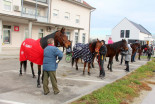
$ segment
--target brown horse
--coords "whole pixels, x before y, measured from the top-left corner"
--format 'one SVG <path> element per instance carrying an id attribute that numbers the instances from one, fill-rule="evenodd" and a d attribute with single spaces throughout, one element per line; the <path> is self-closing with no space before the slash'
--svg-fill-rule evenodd
<path id="1" fill-rule="evenodd" d="M 55 44 L 56 47 L 61 46 L 66 48 L 71 47 L 71 42 L 70 42 L 65 34 L 65 28 L 63 28 L 59 31 L 57 31 L 42 38 L 37 40 L 38 41 L 31 39 L 27 39 L 22 43 L 20 51 L 20 74 L 18 75 L 22 75 L 22 66 L 24 63 L 24 70 L 26 73 L 27 61 L 28 59 L 30 62 L 33 78 L 35 78 L 35 74 L 33 68 L 33 63 L 39 64 L 38 65 L 38 73 L 37 86 L 38 88 L 41 87 L 40 83 L 41 67 L 42 63 L 43 65 L 43 50 L 48 44 L 47 45 L 47 40 L 50 38 L 54 38 Z M 34 49 L 37 49 L 37 46 L 40 51 Z M 34 45 L 30 44 L 33 43 Z M 28 42 L 30 43 L 25 43 Z M 28 49 L 30 50 L 25 50 Z M 37 42 L 39 43 L 36 43 Z M 34 54 L 35 53 L 37 54 Z"/>
<path id="2" fill-rule="evenodd" d="M 87 62 L 88 64 L 88 75 L 90 75 L 90 65 L 93 61 L 93 57 L 94 58 L 96 53 L 98 53 L 101 46 L 102 46 L 101 42 L 97 39 L 97 41 L 92 42 L 88 44 L 84 44 L 78 43 L 73 47 L 73 51 L 72 62 L 72 67 L 74 64 L 74 60 L 76 63 L 76 70 L 78 70 L 78 65 L 77 65 L 79 58 L 82 58 L 84 61 L 84 65 L 83 74 L 85 74 L 85 69 Z"/>
<path id="3" fill-rule="evenodd" d="M 106 44 L 107 50 L 106 58 L 107 57 L 109 57 L 108 67 L 107 65 L 108 71 L 109 69 L 112 73 L 112 70 L 113 58 L 116 54 L 117 53 L 121 50 L 120 49 L 128 50 L 126 49 L 128 49 L 126 40 L 122 39 L 121 41 L 116 42 L 112 44 Z M 110 67 L 109 68 L 109 66 L 110 66 Z"/>
<path id="4" fill-rule="evenodd" d="M 134 55 L 140 47 L 140 43 L 133 43 L 130 45 L 132 49 L 131 62 L 133 62 L 133 59 Z"/>
<path id="5" fill-rule="evenodd" d="M 144 44 L 146 45 L 142 45 L 138 50 L 139 55 L 138 59 L 140 60 L 140 58 L 144 49 L 147 48 L 148 49 L 149 48 L 148 44 Z"/>

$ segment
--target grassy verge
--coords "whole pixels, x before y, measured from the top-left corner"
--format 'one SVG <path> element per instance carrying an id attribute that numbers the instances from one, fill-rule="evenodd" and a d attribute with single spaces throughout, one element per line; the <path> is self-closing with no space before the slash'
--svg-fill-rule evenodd
<path id="1" fill-rule="evenodd" d="M 133 98 L 139 96 L 139 92 L 142 90 L 151 90 L 151 88 L 142 80 L 149 78 L 150 78 L 155 74 L 151 71 L 155 70 L 155 59 L 151 59 L 153 60 L 149 62 L 145 65 L 144 65 L 137 69 L 133 72 L 126 76 L 120 79 L 113 83 L 107 85 L 102 88 L 99 89 L 95 91 L 88 95 L 84 96 L 78 100 L 74 102 L 71 103 L 73 104 L 128 104 L 128 102 L 132 101 Z"/>

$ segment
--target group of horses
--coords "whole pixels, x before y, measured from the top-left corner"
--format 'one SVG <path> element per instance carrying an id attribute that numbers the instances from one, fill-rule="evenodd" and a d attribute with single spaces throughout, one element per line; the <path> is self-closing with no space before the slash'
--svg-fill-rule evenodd
<path id="1" fill-rule="evenodd" d="M 97 39 L 97 40 L 91 42 L 83 46 L 86 46 L 86 48 L 82 46 L 82 48 L 78 50 L 82 53 L 77 56 L 72 58 L 72 66 L 76 61 L 76 68 L 78 71 L 78 65 L 77 65 L 79 57 L 80 59 L 81 57 L 84 61 L 84 65 L 83 74 L 85 73 L 85 69 L 87 62 L 88 64 L 88 75 L 90 75 L 90 65 L 93 64 L 95 57 L 99 54 L 99 50 L 102 45 L 100 40 Z M 72 47 L 71 45 L 71 41 L 69 40 L 65 34 L 65 28 L 63 28 L 60 30 L 55 32 L 44 37 L 39 40 L 39 43 L 42 49 L 46 48 L 47 44 L 47 40 L 50 38 L 54 38 L 55 46 L 58 47 L 62 47 L 68 49 L 66 48 Z M 121 49 L 126 50 L 128 50 L 127 41 L 123 39 L 120 41 L 116 42 L 112 44 L 106 44 L 107 50 L 106 58 L 107 57 L 109 57 L 109 60 L 107 68 L 112 72 L 113 57 L 115 56 L 117 60 L 118 58 L 118 56 L 121 50 Z M 31 61 L 30 62 L 33 77 L 34 79 L 35 75 L 33 67 L 33 62 L 31 60 L 27 59 L 20 61 L 20 74 L 18 75 L 22 75 L 22 65 L 24 65 L 24 71 L 26 71 L 27 64 L 27 60 Z M 141 55 L 142 51 L 146 46 L 140 46 L 139 42 L 134 44 L 131 45 L 131 46 L 133 50 L 132 55 L 136 52 L 137 48 L 139 49 L 138 52 L 140 53 L 139 56 L 139 60 Z M 40 82 L 41 69 L 41 65 L 39 63 L 38 66 L 38 72 L 37 87 L 39 88 L 41 87 Z M 84 48 L 85 51 L 86 49 L 86 53 L 82 54 Z M 74 51 L 74 47 L 73 50 L 73 57 L 75 52 Z M 43 53 L 41 53 L 40 56 L 43 56 Z M 87 52 L 91 52 L 89 54 L 87 55 Z M 87 58 L 90 58 L 90 60 L 87 60 Z M 22 53 L 21 50 L 20 53 Z M 89 55 L 90 55 L 89 57 L 87 56 Z M 83 57 L 84 56 L 86 57 Z"/>

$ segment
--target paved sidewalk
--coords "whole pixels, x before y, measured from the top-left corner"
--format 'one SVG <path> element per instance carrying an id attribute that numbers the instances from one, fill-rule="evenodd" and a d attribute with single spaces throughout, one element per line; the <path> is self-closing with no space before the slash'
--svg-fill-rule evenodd
<path id="1" fill-rule="evenodd" d="M 152 89 L 152 91 L 146 96 L 148 97 L 145 97 L 141 104 L 155 104 L 155 85 Z"/>

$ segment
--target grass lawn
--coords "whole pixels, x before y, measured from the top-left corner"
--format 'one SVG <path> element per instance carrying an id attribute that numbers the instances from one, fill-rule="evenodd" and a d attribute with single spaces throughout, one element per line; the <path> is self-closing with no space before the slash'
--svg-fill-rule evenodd
<path id="1" fill-rule="evenodd" d="M 155 60 L 153 57 L 151 62 L 150 60 L 147 64 L 140 67 L 126 76 L 118 80 L 117 81 L 107 85 L 102 88 L 99 89 L 95 91 L 88 95 L 84 96 L 76 101 L 72 102 L 72 104 L 128 104 L 128 102 L 132 101 L 134 97 L 138 97 L 140 93 L 141 90 L 151 90 L 151 89 L 144 80 L 145 79 L 153 77 L 155 74 L 151 71 L 155 70 Z"/>

